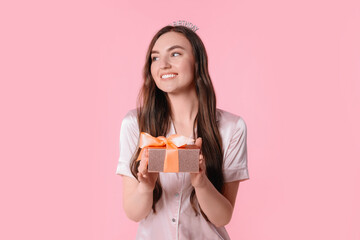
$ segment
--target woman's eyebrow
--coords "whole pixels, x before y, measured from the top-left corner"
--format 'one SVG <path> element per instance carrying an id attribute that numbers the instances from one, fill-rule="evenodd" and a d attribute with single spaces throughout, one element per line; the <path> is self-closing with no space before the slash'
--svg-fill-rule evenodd
<path id="1" fill-rule="evenodd" d="M 185 50 L 185 48 L 179 45 L 175 45 L 167 49 L 168 52 L 176 48 L 179 48 Z M 159 51 L 155 50 L 153 50 L 152 49 L 151 54 L 155 53 L 159 53 Z"/>

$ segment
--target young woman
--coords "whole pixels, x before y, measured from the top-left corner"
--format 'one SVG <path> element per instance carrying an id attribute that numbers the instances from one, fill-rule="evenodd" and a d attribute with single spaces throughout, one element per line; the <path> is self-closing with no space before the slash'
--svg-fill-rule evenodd
<path id="1" fill-rule="evenodd" d="M 246 126 L 244 121 L 241 117 L 217 108 L 215 94 L 208 70 L 207 54 L 203 43 L 196 33 L 184 26 L 167 26 L 158 31 L 153 38 L 148 49 L 143 74 L 144 82 L 139 95 L 139 107 L 129 111 L 122 121 L 120 136 L 120 155 L 116 174 L 123 175 L 123 207 L 128 217 L 136 222 L 140 221 L 136 239 L 230 239 L 224 227 L 231 219 L 235 203 L 239 182 L 249 178 L 247 166 Z M 199 160 L 199 173 L 151 173 L 147 171 L 148 151 L 144 150 L 141 157 L 141 161 L 136 161 L 140 153 L 139 142 L 140 132 L 146 132 L 155 137 L 176 134 L 196 139 L 195 145 L 201 146 L 201 152 Z"/>

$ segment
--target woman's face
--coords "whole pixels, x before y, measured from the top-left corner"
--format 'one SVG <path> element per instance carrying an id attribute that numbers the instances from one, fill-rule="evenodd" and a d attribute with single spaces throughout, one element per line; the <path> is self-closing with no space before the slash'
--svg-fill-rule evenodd
<path id="1" fill-rule="evenodd" d="M 158 88 L 163 91 L 170 94 L 176 94 L 188 91 L 195 86 L 193 85 L 194 79 L 194 66 L 195 62 L 191 44 L 183 34 L 176 32 L 168 32 L 160 36 L 160 37 L 156 42 L 152 50 L 151 57 L 152 60 L 151 65 L 151 74 Z"/>

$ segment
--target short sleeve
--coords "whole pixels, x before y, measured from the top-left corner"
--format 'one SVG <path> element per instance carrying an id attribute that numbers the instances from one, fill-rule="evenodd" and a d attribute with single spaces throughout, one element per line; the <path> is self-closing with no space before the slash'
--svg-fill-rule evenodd
<path id="1" fill-rule="evenodd" d="M 243 119 L 239 117 L 235 125 L 232 136 L 224 153 L 224 182 L 229 182 L 249 179 L 249 176 L 247 162 L 247 128 L 245 123 Z"/>
<path id="2" fill-rule="evenodd" d="M 128 112 L 122 121 L 120 131 L 120 140 L 119 145 L 120 153 L 117 167 L 116 174 L 123 175 L 135 178 L 132 174 L 130 168 L 131 160 L 133 155 L 136 150 L 139 137 L 139 130 L 138 126 L 136 113 L 136 109 Z"/>

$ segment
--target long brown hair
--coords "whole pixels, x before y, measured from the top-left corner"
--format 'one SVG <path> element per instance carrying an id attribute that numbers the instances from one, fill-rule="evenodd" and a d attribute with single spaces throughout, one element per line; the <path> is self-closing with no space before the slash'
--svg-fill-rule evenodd
<path id="1" fill-rule="evenodd" d="M 206 173 L 208 178 L 218 191 L 222 193 L 224 182 L 222 168 L 223 161 L 222 146 L 222 141 L 217 124 L 216 99 L 215 93 L 208 70 L 208 59 L 204 44 L 197 34 L 187 27 L 181 26 L 165 26 L 157 32 L 151 41 L 147 52 L 145 65 L 143 69 L 143 77 L 144 81 L 138 97 L 138 116 L 139 131 L 148 133 L 154 136 L 166 136 L 169 130 L 170 126 L 171 107 L 166 93 L 160 90 L 156 85 L 151 73 L 151 52 L 158 38 L 165 33 L 173 31 L 183 34 L 189 41 L 192 46 L 192 50 L 195 61 L 194 76 L 194 81 L 199 104 L 198 112 L 194 124 L 197 123 L 197 131 L 195 136 L 202 138 L 202 153 L 206 161 Z M 158 177 L 153 193 L 153 204 L 152 208 L 156 213 L 155 206 L 162 194 L 162 188 Z M 132 173 L 137 179 L 138 165 L 139 162 L 135 162 L 140 152 L 139 147 L 132 159 L 131 166 Z M 197 216 L 198 213 L 195 201 L 196 197 L 194 188 L 189 198 Z M 200 209 L 203 216 L 207 218 Z"/>

